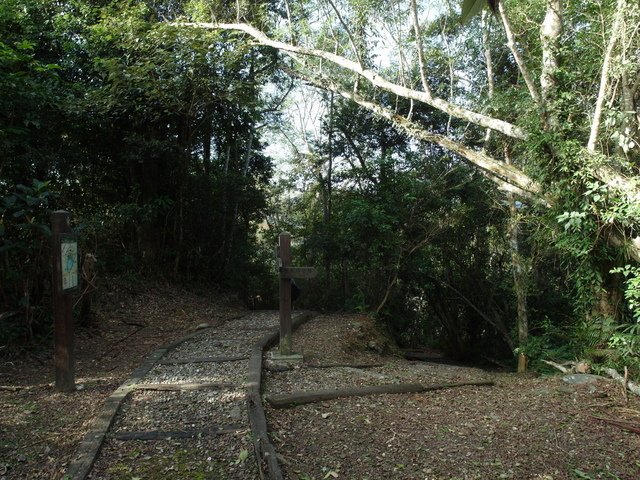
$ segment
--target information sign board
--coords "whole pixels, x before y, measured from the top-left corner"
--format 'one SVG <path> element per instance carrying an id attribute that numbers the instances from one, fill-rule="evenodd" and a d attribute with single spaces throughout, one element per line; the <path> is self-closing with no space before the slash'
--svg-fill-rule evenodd
<path id="1" fill-rule="evenodd" d="M 62 291 L 65 292 L 76 289 L 78 286 L 78 243 L 75 235 L 66 235 L 62 234 L 60 237 L 60 245 L 61 279 Z"/>

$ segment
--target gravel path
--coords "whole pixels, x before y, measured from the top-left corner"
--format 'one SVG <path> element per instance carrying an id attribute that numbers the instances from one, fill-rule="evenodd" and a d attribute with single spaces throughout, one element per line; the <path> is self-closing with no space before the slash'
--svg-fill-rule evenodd
<path id="1" fill-rule="evenodd" d="M 251 349 L 261 337 L 278 329 L 278 312 L 254 312 L 244 317 L 226 322 L 221 326 L 207 329 L 172 349 L 137 383 L 137 389 L 129 394 L 121 406 L 112 425 L 88 479 L 145 479 L 168 478 L 174 479 L 209 478 L 253 480 L 260 478 L 252 442 L 251 430 L 247 413 L 247 375 Z"/>

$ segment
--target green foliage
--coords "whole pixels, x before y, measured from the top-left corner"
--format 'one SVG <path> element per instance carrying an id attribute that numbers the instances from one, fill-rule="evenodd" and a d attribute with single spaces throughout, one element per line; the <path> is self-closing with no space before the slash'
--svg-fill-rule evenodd
<path id="1" fill-rule="evenodd" d="M 274 117 L 259 90 L 273 73 L 273 53 L 248 49 L 238 36 L 170 27 L 164 19 L 203 11 L 204 2 L 132 2 L 127 0 L 52 2 L 41 0 L 9 0 L 0 4 L 0 194 L 3 198 L 0 237 L 2 243 L 1 314 L 11 311 L 11 338 L 28 337 L 45 324 L 48 266 L 45 259 L 48 190 L 59 192 L 56 204 L 69 211 L 80 233 L 81 251 L 97 255 L 99 274 L 115 272 L 130 276 L 153 275 L 218 282 L 223 288 L 245 287 L 244 298 L 268 297 L 266 285 L 269 274 L 262 254 L 254 251 L 255 234 L 266 205 L 264 189 L 271 176 L 271 160 L 263 154 L 258 125 Z M 33 178 L 49 178 L 48 184 L 31 183 Z"/>
<path id="2" fill-rule="evenodd" d="M 633 361 L 637 366 L 640 359 L 640 327 L 638 323 L 632 325 L 618 326 L 616 330 L 611 336 L 608 341 L 608 347 L 614 350 L 625 360 Z"/>
<path id="3" fill-rule="evenodd" d="M 623 267 L 618 267 L 611 270 L 611 273 L 621 273 L 625 279 L 625 289 L 624 293 L 628 303 L 628 307 L 632 313 L 633 318 L 635 319 L 636 323 L 640 322 L 640 268 L 635 266 L 627 265 Z"/>
<path id="4" fill-rule="evenodd" d="M 462 7 L 461 16 L 460 21 L 464 23 L 468 22 L 469 20 L 480 12 L 486 4 L 488 2 L 485 0 L 463 0 Z"/>
<path id="5" fill-rule="evenodd" d="M 325 97 L 333 118 L 324 122 L 321 134 L 294 155 L 296 164 L 286 188 L 305 186 L 302 194 L 273 201 L 271 230 L 258 229 L 267 212 L 267 186 L 272 174 L 272 162 L 263 152 L 262 126 L 282 123 L 271 111 L 280 104 L 281 89 L 270 95 L 261 90 L 266 82 L 284 86 L 281 75 L 273 73 L 279 59 L 273 49 L 251 48 L 240 34 L 171 27 L 164 19 L 210 20 L 212 11 L 218 20 L 242 18 L 272 34 L 268 21 L 284 18 L 277 5 L 194 0 L 162 2 L 8 0 L 0 4 L 0 170 L 3 311 L 21 311 L 23 331 L 10 335 L 29 335 L 45 295 L 42 253 L 46 247 L 46 212 L 52 189 L 60 193 L 59 204 L 72 212 L 82 234 L 83 250 L 97 254 L 100 268 L 130 275 L 154 274 L 179 278 L 214 280 L 224 287 L 237 288 L 252 306 L 273 304 L 271 232 L 286 229 L 302 240 L 296 252 L 301 263 L 317 265 L 321 274 L 303 298 L 309 305 L 377 312 L 405 344 L 437 342 L 459 356 L 488 351 L 507 354 L 516 315 L 507 204 L 493 186 L 442 148 L 421 144 L 351 105 Z M 527 282 L 532 337 L 520 348 L 533 358 L 579 352 L 580 348 L 618 352 L 610 357 L 635 362 L 634 321 L 639 320 L 640 281 L 625 249 L 610 246 L 614 237 L 628 246 L 639 233 L 638 180 L 631 181 L 627 192 L 596 178 L 601 168 L 615 161 L 616 169 L 635 179 L 638 153 L 632 110 L 612 97 L 607 103 L 601 141 L 604 154 L 598 158 L 584 153 L 613 3 L 587 0 L 566 5 L 556 96 L 548 112 L 558 117 L 558 128 L 546 128 L 497 27 L 491 16 L 486 46 L 493 55 L 494 95 L 489 99 L 480 22 L 459 23 L 457 7 L 449 5 L 422 28 L 426 66 L 432 93 L 526 128 L 528 137 L 511 145 L 495 134 L 485 143 L 483 129 L 460 122 L 421 104 L 382 93 L 380 102 L 432 130 L 499 158 L 509 148 L 515 166 L 539 181 L 552 209 L 522 205 L 518 212 L 523 232 L 518 244 L 531 277 Z M 406 4 L 390 10 L 377 0 L 347 0 L 338 6 L 367 69 L 376 59 L 373 13 L 390 26 L 408 13 Z M 544 16 L 545 2 L 512 0 L 506 4 L 519 45 L 535 78 L 542 56 L 539 29 L 530 27 Z M 316 30 L 310 4 L 289 5 L 296 35 L 313 37 L 307 44 L 351 57 L 355 52 L 344 25 L 334 22 Z M 637 67 L 630 59 L 638 42 L 630 37 L 610 69 L 618 91 L 623 89 L 623 77 L 636 78 Z M 415 63 L 409 57 L 383 74 L 409 85 L 421 83 Z M 461 1 L 463 19 L 470 19 L 480 11 L 485 1 Z M 603 307 L 606 298 L 623 306 L 614 312 Z M 630 26 L 640 13 L 632 4 L 627 18 Z M 363 81 L 357 88 L 364 95 L 376 95 Z M 351 74 L 335 73 L 333 80 L 351 82 Z M 50 178 L 50 184 L 32 182 L 33 178 Z M 625 299 L 615 297 L 625 282 Z M 410 39 L 398 31 L 398 45 Z M 453 84 L 457 75 L 465 79 L 464 86 Z M 310 69 L 319 60 L 306 58 Z"/>
<path id="6" fill-rule="evenodd" d="M 20 338 L 31 339 L 35 333 L 44 328 L 49 317 L 43 301 L 47 297 L 50 272 L 49 240 L 51 235 L 48 216 L 52 201 L 55 197 L 48 182 L 33 180 L 30 186 L 19 184 L 13 192 L 0 197 L 0 285 L 0 344 L 5 345 Z"/>
<path id="7" fill-rule="evenodd" d="M 524 353 L 528 358 L 533 368 L 538 369 L 547 370 L 547 366 L 540 360 L 551 359 L 558 359 L 575 358 L 579 353 L 579 343 L 574 341 L 572 337 L 572 330 L 571 325 L 563 325 L 546 317 L 536 323 L 535 327 L 531 330 L 527 342 L 516 349 L 515 354 Z"/>

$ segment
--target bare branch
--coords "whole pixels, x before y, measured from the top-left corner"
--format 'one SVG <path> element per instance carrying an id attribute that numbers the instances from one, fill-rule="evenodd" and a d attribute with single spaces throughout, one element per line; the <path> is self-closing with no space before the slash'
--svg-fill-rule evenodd
<path id="1" fill-rule="evenodd" d="M 493 76 L 493 61 L 491 51 L 489 44 L 489 28 L 488 15 L 485 9 L 482 14 L 481 23 L 483 47 L 483 51 L 485 59 L 488 90 L 488 98 L 492 99 L 494 94 L 495 84 Z M 485 139 L 485 149 L 488 145 L 491 137 L 491 130 L 486 128 Z"/>
<path id="2" fill-rule="evenodd" d="M 331 90 L 363 107 L 377 115 L 390 121 L 397 127 L 414 138 L 436 144 L 460 156 L 469 163 L 477 167 L 502 189 L 531 200 L 546 202 L 540 195 L 540 186 L 517 168 L 494 159 L 482 152 L 477 151 L 463 145 L 445 136 L 430 132 L 417 123 L 413 122 L 385 107 L 366 99 L 358 94 L 342 88 L 330 79 L 315 77 L 311 78 L 298 72 L 288 72 L 320 88 Z"/>
<path id="3" fill-rule="evenodd" d="M 547 8 L 544 20 L 541 26 L 540 35 L 542 50 L 542 65 L 540 79 L 540 83 L 542 95 L 542 105 L 546 110 L 545 119 L 548 127 L 557 128 L 558 124 L 557 116 L 550 112 L 550 107 L 556 97 L 557 84 L 556 75 L 559 65 L 557 56 L 558 54 L 560 36 L 562 32 L 562 0 L 547 0 Z"/>
<path id="4" fill-rule="evenodd" d="M 528 136 L 524 130 L 508 122 L 481 114 L 453 104 L 443 99 L 436 97 L 432 97 L 425 92 L 415 90 L 392 83 L 378 73 L 362 67 L 356 62 L 330 52 L 317 49 L 298 46 L 271 39 L 262 32 L 250 25 L 242 23 L 234 24 L 195 22 L 179 22 L 172 25 L 211 29 L 240 31 L 249 35 L 259 42 L 259 44 L 272 47 L 288 54 L 294 54 L 314 57 L 326 60 L 342 68 L 358 74 L 369 81 L 372 85 L 405 98 L 419 101 L 461 120 L 500 132 L 511 138 L 523 139 Z"/>
<path id="5" fill-rule="evenodd" d="M 348 26 L 342 17 L 340 13 L 333 0 L 327 0 L 331 6 L 335 13 L 340 23 L 344 29 L 348 37 L 354 53 L 361 68 L 363 67 L 363 63 L 357 47 L 352 34 Z"/>

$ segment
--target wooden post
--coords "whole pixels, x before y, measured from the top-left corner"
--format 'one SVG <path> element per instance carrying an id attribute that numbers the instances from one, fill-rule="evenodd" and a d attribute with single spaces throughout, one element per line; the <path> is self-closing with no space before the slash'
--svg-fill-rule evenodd
<path id="1" fill-rule="evenodd" d="M 285 356 L 291 355 L 292 339 L 291 312 L 291 278 L 280 275 L 279 299 L 280 311 L 280 332 L 279 351 L 280 355 Z M 291 266 L 291 236 L 288 232 L 284 232 L 279 235 L 279 250 L 280 268 L 286 268 Z"/>
<path id="2" fill-rule="evenodd" d="M 52 285 L 54 316 L 54 347 L 55 387 L 58 392 L 70 392 L 75 391 L 75 367 L 72 310 L 72 293 L 77 287 L 77 241 L 70 227 L 69 213 L 65 211 L 56 211 L 51 214 L 52 236 L 52 270 L 53 274 Z"/>
<path id="3" fill-rule="evenodd" d="M 272 355 L 272 358 L 287 363 L 293 363 L 302 362 L 302 354 L 297 354 L 292 352 L 292 320 L 291 316 L 292 306 L 292 280 L 295 278 L 311 278 L 315 277 L 317 273 L 315 268 L 311 267 L 292 267 L 291 244 L 291 236 L 288 232 L 284 232 L 279 235 L 279 242 L 276 252 L 279 274 L 279 291 L 280 335 L 279 352 Z"/>

